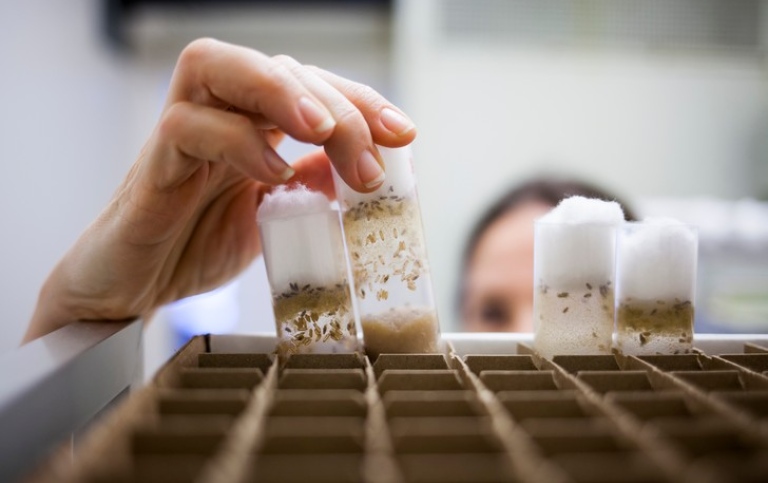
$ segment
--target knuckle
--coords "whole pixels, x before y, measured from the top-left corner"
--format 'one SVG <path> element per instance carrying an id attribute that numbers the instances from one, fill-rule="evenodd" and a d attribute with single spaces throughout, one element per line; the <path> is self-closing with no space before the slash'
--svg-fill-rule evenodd
<path id="1" fill-rule="evenodd" d="M 280 54 L 272 57 L 273 60 L 278 63 L 283 65 L 294 66 L 299 65 L 299 62 L 291 56 L 284 54 Z"/>
<path id="2" fill-rule="evenodd" d="M 355 98 L 359 99 L 366 102 L 370 102 L 379 101 L 381 98 L 380 94 L 373 88 L 365 84 L 353 83 L 350 87 L 351 95 Z"/>
<path id="3" fill-rule="evenodd" d="M 187 118 L 186 113 L 186 106 L 182 103 L 174 103 L 165 111 L 160 120 L 158 126 L 158 131 L 162 138 L 167 140 L 176 138 L 182 130 Z"/>

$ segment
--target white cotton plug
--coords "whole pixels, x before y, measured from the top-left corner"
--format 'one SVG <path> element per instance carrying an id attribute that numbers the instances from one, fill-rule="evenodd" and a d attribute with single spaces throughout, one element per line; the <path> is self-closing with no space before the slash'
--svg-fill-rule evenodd
<path id="1" fill-rule="evenodd" d="M 335 285 L 346 280 L 346 266 L 340 220 L 338 211 L 332 209 L 328 199 L 321 193 L 312 191 L 301 185 L 291 187 L 278 187 L 271 193 L 266 195 L 257 213 L 266 267 L 273 293 L 280 293 L 295 284 L 319 286 Z"/>
<path id="2" fill-rule="evenodd" d="M 282 185 L 278 186 L 270 193 L 266 194 L 257 212 L 257 219 L 262 222 L 280 218 L 284 218 L 292 216 L 305 215 L 330 211 L 330 203 L 327 197 L 322 193 L 310 190 L 305 186 L 301 184 L 288 186 Z"/>
<path id="3" fill-rule="evenodd" d="M 369 193 L 360 193 L 355 191 L 344 182 L 335 170 L 333 171 L 338 199 L 346 204 L 348 208 L 364 202 L 392 196 L 407 198 L 414 196 L 415 182 L 412 159 L 411 147 L 391 148 L 376 146 L 384 162 L 385 179 L 382 185 L 374 191 Z"/>
<path id="4" fill-rule="evenodd" d="M 592 284 L 603 284 L 613 280 L 616 226 L 624 222 L 624 215 L 619 203 L 574 196 L 564 200 L 556 207 L 536 222 L 535 260 L 537 276 L 536 284 L 543 283 L 557 287 L 581 286 L 588 282 Z"/>
<path id="5" fill-rule="evenodd" d="M 637 300 L 692 301 L 694 296 L 697 261 L 697 233 L 691 226 L 670 218 L 648 218 L 641 223 L 628 225 L 621 235 L 617 261 L 619 270 L 617 275 L 622 300 L 630 297 Z"/>

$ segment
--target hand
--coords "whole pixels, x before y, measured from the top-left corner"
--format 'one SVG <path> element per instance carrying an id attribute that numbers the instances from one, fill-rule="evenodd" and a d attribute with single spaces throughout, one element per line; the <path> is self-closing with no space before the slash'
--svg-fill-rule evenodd
<path id="1" fill-rule="evenodd" d="M 384 181 L 381 159 L 373 143 L 391 147 L 407 145 L 416 135 L 412 122 L 374 90 L 314 67 L 303 66 L 287 56 L 270 57 L 253 50 L 206 39 L 193 42 L 181 53 L 171 83 L 169 95 L 159 122 L 127 176 L 105 209 L 60 261 L 43 286 L 25 342 L 77 320 L 122 320 L 140 316 L 148 319 L 156 308 L 173 300 L 212 289 L 242 272 L 261 251 L 255 216 L 258 205 L 272 184 L 298 180 L 333 197 L 329 160 L 349 186 L 362 192 L 374 189 Z M 273 149 L 285 135 L 325 147 L 289 166 Z"/>

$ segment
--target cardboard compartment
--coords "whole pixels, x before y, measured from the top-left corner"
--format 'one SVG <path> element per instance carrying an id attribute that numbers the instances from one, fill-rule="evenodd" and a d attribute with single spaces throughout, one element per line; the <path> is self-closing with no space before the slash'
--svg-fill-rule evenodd
<path id="1" fill-rule="evenodd" d="M 490 370 L 503 371 L 534 371 L 538 370 L 531 355 L 493 355 L 469 354 L 464 357 L 464 361 L 469 369 L 474 373 L 479 376 L 482 371 Z"/>
<path id="2" fill-rule="evenodd" d="M 637 356 L 633 357 L 660 370 L 668 372 L 671 371 L 695 371 L 704 370 L 704 366 L 698 354 L 682 354 L 680 355 L 657 355 Z"/>
<path id="3" fill-rule="evenodd" d="M 575 483 L 660 483 L 668 481 L 656 464 L 643 454 L 638 452 L 611 452 L 603 453 L 560 454 L 552 456 L 552 461 L 561 468 L 570 476 Z"/>
<path id="4" fill-rule="evenodd" d="M 557 390 L 558 386 L 555 380 L 554 371 L 533 371 L 527 370 L 515 371 L 485 370 L 480 373 L 480 380 L 488 389 L 495 392 L 502 391 L 524 391 L 539 390 L 544 391 Z"/>
<path id="5" fill-rule="evenodd" d="M 622 452 L 632 449 L 627 443 L 618 437 L 610 423 L 604 419 L 596 419 L 564 418 L 562 419 L 531 419 L 521 422 L 522 426 L 535 442 L 543 453 L 548 456 L 557 454 Z"/>
<path id="6" fill-rule="evenodd" d="M 374 372 L 378 379 L 385 370 L 446 370 L 450 369 L 447 360 L 443 354 L 380 354 L 373 365 Z"/>
<path id="7" fill-rule="evenodd" d="M 213 391 L 200 389 L 190 389 L 186 390 L 164 390 L 159 392 L 157 400 L 158 411 L 161 416 L 168 415 L 222 415 L 237 416 L 244 410 L 251 396 L 250 391 L 243 389 L 222 389 Z"/>
<path id="8" fill-rule="evenodd" d="M 264 426 L 264 439 L 260 452 L 266 454 L 288 454 L 297 453 L 326 454 L 361 453 L 364 449 L 365 419 L 356 417 L 268 417 Z"/>
<path id="9" fill-rule="evenodd" d="M 415 417 L 460 417 L 479 416 L 485 413 L 484 409 L 474 392 L 468 391 L 410 391 L 390 390 L 383 395 L 383 401 L 386 414 L 388 418 Z"/>
<path id="10" fill-rule="evenodd" d="M 752 417 L 762 419 L 768 419 L 768 391 L 742 391 L 730 392 L 726 391 L 722 392 L 718 391 L 713 391 L 712 396 L 726 401 L 739 410 L 748 412 Z"/>
<path id="11" fill-rule="evenodd" d="M 577 373 L 577 378 L 585 383 L 598 393 L 605 393 L 617 391 L 650 391 L 655 390 L 646 371 L 604 371 L 582 370 Z"/>
<path id="12" fill-rule="evenodd" d="M 182 368 L 179 372 L 179 381 L 180 387 L 187 389 L 252 389 L 262 382 L 264 375 L 260 369 L 226 368 Z"/>
<path id="13" fill-rule="evenodd" d="M 503 391 L 496 394 L 501 403 L 515 420 L 522 421 L 529 419 L 550 418 L 558 419 L 575 418 L 587 418 L 592 416 L 592 411 L 588 410 L 583 398 L 573 391 Z"/>
<path id="14" fill-rule="evenodd" d="M 289 356 L 283 368 L 298 369 L 363 369 L 365 365 L 363 357 L 358 353 L 348 353 L 344 354 L 294 354 Z"/>
<path id="15" fill-rule="evenodd" d="M 553 357 L 552 362 L 566 371 L 572 374 L 577 374 L 581 371 L 618 371 L 621 369 L 614 355 L 559 355 Z"/>
<path id="16" fill-rule="evenodd" d="M 744 344 L 744 353 L 768 353 L 768 343 L 762 345 L 749 342 Z"/>
<path id="17" fill-rule="evenodd" d="M 351 389 L 362 391 L 366 388 L 366 381 L 365 372 L 361 369 L 285 369 L 282 373 L 279 379 L 278 386 L 281 389 Z"/>
<path id="18" fill-rule="evenodd" d="M 744 386 L 738 370 L 716 370 L 702 372 L 694 371 L 672 371 L 670 374 L 704 391 L 726 391 L 743 390 Z"/>
<path id="19" fill-rule="evenodd" d="M 361 454 L 263 454 L 256 457 L 249 471 L 248 481 L 259 481 L 281 483 L 311 483 L 315 482 L 332 483 L 354 483 L 362 480 L 363 458 Z"/>
<path id="20" fill-rule="evenodd" d="M 211 456 L 218 450 L 233 422 L 232 417 L 220 416 L 208 416 L 204 417 L 186 416 L 165 417 L 158 423 L 140 426 L 134 430 L 131 440 L 131 452 L 135 455 L 188 455 Z"/>
<path id="21" fill-rule="evenodd" d="M 510 471 L 510 464 L 506 455 L 499 453 L 453 453 L 449 454 L 402 454 L 397 458 L 406 483 L 497 483 L 514 481 L 513 476 Z"/>
<path id="22" fill-rule="evenodd" d="M 502 446 L 492 429 L 491 419 L 487 417 L 408 417 L 406 418 L 390 418 L 389 424 L 394 450 L 399 453 L 493 453 L 502 451 Z"/>
<path id="23" fill-rule="evenodd" d="M 688 473 L 688 481 L 716 481 L 726 483 L 765 483 L 768 473 L 768 450 L 747 455 L 742 455 L 730 453 L 721 454 L 717 453 L 712 453 L 698 459 L 691 464 Z"/>
<path id="24" fill-rule="evenodd" d="M 383 371 L 378 381 L 379 392 L 383 394 L 392 390 L 444 391 L 447 390 L 459 390 L 463 389 L 463 385 L 459 377 L 457 370 L 407 370 L 390 369 Z"/>
<path id="25" fill-rule="evenodd" d="M 276 391 L 272 406 L 269 412 L 269 416 L 338 416 L 365 417 L 367 413 L 367 407 L 365 397 L 361 392 L 351 389 L 283 389 Z"/>
<path id="26" fill-rule="evenodd" d="M 768 371 L 768 353 L 762 354 L 727 354 L 718 356 L 719 359 L 725 360 L 754 372 L 761 373 Z"/>
<path id="27" fill-rule="evenodd" d="M 622 393 L 616 393 L 609 395 L 606 399 L 607 402 L 617 405 L 635 417 L 642 421 L 650 421 L 655 419 L 666 418 L 691 419 L 695 417 L 696 413 L 692 411 L 685 397 L 682 393 L 667 392 L 650 392 L 642 393 L 638 392 Z"/>
<path id="28" fill-rule="evenodd" d="M 198 367 L 205 368 L 256 368 L 261 370 L 265 375 L 274 362 L 274 356 L 270 354 L 257 353 L 200 353 L 198 356 Z"/>
<path id="29" fill-rule="evenodd" d="M 101 475 L 89 480 L 89 483 L 193 483 L 208 462 L 210 458 L 193 455 L 136 455 L 132 460 L 129 468 L 109 474 Z"/>
<path id="30" fill-rule="evenodd" d="M 651 422 L 649 426 L 659 431 L 667 438 L 671 440 L 676 444 L 687 454 L 691 457 L 697 457 L 712 453 L 733 453 L 746 454 L 757 449 L 755 442 L 750 439 L 731 423 L 720 418 L 715 417 L 698 419 L 694 425 L 687 419 L 662 419 Z"/>

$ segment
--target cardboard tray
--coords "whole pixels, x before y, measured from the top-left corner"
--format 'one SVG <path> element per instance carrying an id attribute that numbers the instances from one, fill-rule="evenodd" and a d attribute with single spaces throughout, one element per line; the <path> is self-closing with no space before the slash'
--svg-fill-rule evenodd
<path id="1" fill-rule="evenodd" d="M 444 353 L 383 355 L 374 362 L 358 354 L 298 355 L 279 361 L 272 353 L 276 340 L 269 336 L 202 336 L 193 338 L 159 371 L 154 380 L 94 427 L 72 455 L 59 454 L 40 467 L 28 481 L 95 482 L 245 482 L 249 481 L 302 482 L 719 482 L 768 481 L 768 336 L 696 336 L 696 354 L 668 356 L 559 356 L 541 360 L 530 349 L 531 334 L 444 334 Z"/>

